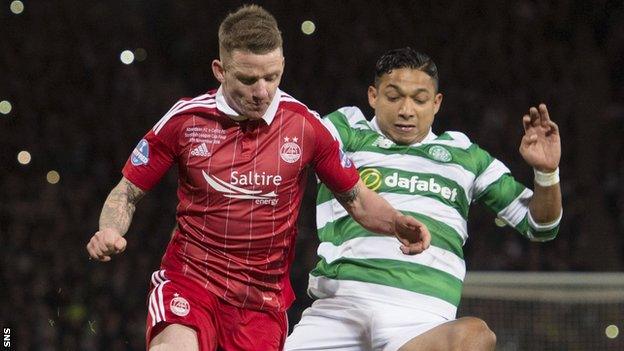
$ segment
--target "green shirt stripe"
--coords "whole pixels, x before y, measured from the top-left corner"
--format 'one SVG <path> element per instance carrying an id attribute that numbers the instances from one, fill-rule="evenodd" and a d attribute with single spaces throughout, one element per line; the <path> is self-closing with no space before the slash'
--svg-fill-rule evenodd
<path id="1" fill-rule="evenodd" d="M 460 235 L 451 227 L 444 223 L 422 214 L 412 212 L 402 211 L 405 215 L 412 216 L 423 223 L 429 230 L 431 234 L 431 245 L 451 252 L 463 259 L 463 251 L 462 249 L 463 241 Z M 327 223 L 323 228 L 318 229 L 319 238 L 321 242 L 330 242 L 335 245 L 339 245 L 347 241 L 357 237 L 380 236 L 382 235 L 368 231 L 349 216 L 345 216 L 332 222 Z"/>
<path id="2" fill-rule="evenodd" d="M 329 264 L 322 257 L 315 269 L 310 273 L 314 276 L 323 276 L 333 279 L 358 281 L 399 288 L 406 290 L 439 298 L 452 304 L 457 307 L 460 300 L 462 288 L 462 281 L 445 272 L 419 264 L 383 259 L 355 259 L 341 258 Z"/>
<path id="3" fill-rule="evenodd" d="M 481 193 L 477 199 L 480 202 L 496 213 L 498 213 L 505 208 L 519 196 L 526 188 L 525 186 L 518 182 L 509 174 L 504 174 L 496 181 L 492 183 Z"/>

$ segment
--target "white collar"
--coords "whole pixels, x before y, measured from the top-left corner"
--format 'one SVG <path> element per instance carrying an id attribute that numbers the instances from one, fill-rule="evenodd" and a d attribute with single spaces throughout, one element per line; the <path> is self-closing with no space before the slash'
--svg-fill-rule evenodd
<path id="1" fill-rule="evenodd" d="M 411 144 L 410 146 L 418 146 L 422 144 L 427 143 L 433 140 L 437 137 L 437 135 L 433 133 L 431 128 L 426 136 L 422 141 Z M 370 123 L 371 128 L 378 133 L 381 134 L 385 135 L 381 130 L 378 124 L 376 116 L 374 116 Z M 388 137 L 387 134 L 386 137 Z"/>
<path id="2" fill-rule="evenodd" d="M 231 118 L 236 121 L 246 120 L 247 118 L 241 115 L 228 105 L 222 90 L 222 86 L 220 86 L 217 91 L 215 96 L 217 109 Z M 276 115 L 279 104 L 280 98 L 282 91 L 278 88 L 275 93 L 274 97 L 265 113 L 262 117 L 269 126 Z"/>

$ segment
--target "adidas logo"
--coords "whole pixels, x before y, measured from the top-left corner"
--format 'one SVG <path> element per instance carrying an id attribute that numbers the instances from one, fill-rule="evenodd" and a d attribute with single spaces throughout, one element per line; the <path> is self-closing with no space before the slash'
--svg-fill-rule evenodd
<path id="1" fill-rule="evenodd" d="M 211 155 L 211 153 L 209 152 L 205 143 L 203 143 L 193 149 L 190 154 L 193 156 L 198 156 L 207 157 Z"/>

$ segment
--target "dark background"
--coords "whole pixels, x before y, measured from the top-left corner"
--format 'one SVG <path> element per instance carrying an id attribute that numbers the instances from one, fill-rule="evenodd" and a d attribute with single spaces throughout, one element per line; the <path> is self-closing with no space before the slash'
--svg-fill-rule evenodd
<path id="1" fill-rule="evenodd" d="M 119 180 L 121 167 L 137 142 L 180 96 L 195 96 L 217 86 L 210 69 L 210 61 L 217 56 L 217 26 L 226 14 L 243 3 L 238 1 L 24 1 L 25 11 L 17 16 L 9 10 L 10 1 L 0 1 L 0 100 L 10 100 L 14 110 L 0 118 L 0 327 L 10 327 L 16 350 L 143 350 L 148 276 L 157 267 L 175 221 L 175 175 L 173 171 L 140 203 L 129 232 L 127 251 L 106 264 L 89 262 L 84 247 L 98 226 L 99 211 L 107 194 Z M 443 103 L 433 131 L 459 130 L 505 163 L 522 183 L 532 185 L 532 172 L 517 151 L 522 132 L 521 117 L 532 106 L 544 101 L 561 130 L 563 153 L 560 167 L 564 200 L 564 218 L 558 239 L 544 244 L 530 243 L 510 229 L 494 226 L 494 215 L 477 205 L 470 214 L 466 261 L 469 270 L 578 271 L 622 271 L 624 260 L 624 79 L 624 1 L 504 1 L 488 0 L 453 2 L 427 1 L 272 1 L 258 2 L 275 15 L 283 33 L 286 68 L 281 88 L 323 115 L 345 105 L 356 105 L 373 114 L 366 102 L 366 88 L 372 81 L 375 60 L 388 49 L 409 46 L 429 54 L 438 65 Z M 308 273 L 315 263 L 314 194 L 309 191 L 302 207 L 296 260 L 292 277 L 298 296 L 290 315 L 291 324 L 297 321 L 302 310 L 310 303 L 305 294 Z M 124 66 L 118 58 L 122 50 L 145 48 L 147 60 Z M 21 166 L 15 157 L 21 149 L 32 153 L 32 163 Z M 299 27 L 304 20 L 313 20 L 317 31 L 305 36 Z M 57 169 L 62 180 L 56 185 L 46 182 L 46 172 Z"/>

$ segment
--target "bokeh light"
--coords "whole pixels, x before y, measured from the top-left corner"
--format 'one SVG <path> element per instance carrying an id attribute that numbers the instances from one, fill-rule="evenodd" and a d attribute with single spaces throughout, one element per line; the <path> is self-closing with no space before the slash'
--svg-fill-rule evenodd
<path id="1" fill-rule="evenodd" d="M 6 100 L 2 100 L 4 101 L 0 101 L 0 113 L 5 115 L 10 113 L 12 109 L 12 106 L 10 102 Z"/>
<path id="2" fill-rule="evenodd" d="M 134 56 L 137 62 L 141 62 L 147 59 L 147 53 L 145 49 L 143 48 L 137 48 L 134 52 Z"/>
<path id="3" fill-rule="evenodd" d="M 615 325 L 610 325 L 606 327 L 605 332 L 606 336 L 611 339 L 615 339 L 619 334 L 619 328 Z"/>
<path id="4" fill-rule="evenodd" d="M 22 1 L 16 0 L 14 1 L 12 1 L 10 5 L 10 9 L 13 14 L 21 14 L 24 10 L 24 5 Z"/>
<path id="5" fill-rule="evenodd" d="M 301 28 L 302 32 L 307 35 L 311 35 L 315 31 L 316 27 L 314 23 L 315 22 L 309 21 L 311 20 L 307 20 L 302 23 Z"/>
<path id="6" fill-rule="evenodd" d="M 121 62 L 127 65 L 129 65 L 134 62 L 135 57 L 133 52 L 129 50 L 125 50 L 120 54 L 120 58 Z"/>
<path id="7" fill-rule="evenodd" d="M 23 165 L 26 165 L 30 163 L 32 158 L 31 159 L 31 154 L 27 151 L 23 150 L 18 153 L 17 158 L 18 162 Z"/>
<path id="8" fill-rule="evenodd" d="M 56 170 L 52 170 L 48 172 L 46 176 L 46 180 L 51 184 L 57 184 L 60 180 L 60 175 Z"/>

